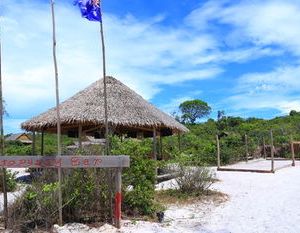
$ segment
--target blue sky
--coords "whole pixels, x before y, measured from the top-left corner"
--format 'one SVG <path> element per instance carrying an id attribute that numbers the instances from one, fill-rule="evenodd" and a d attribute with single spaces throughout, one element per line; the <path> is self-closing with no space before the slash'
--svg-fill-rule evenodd
<path id="1" fill-rule="evenodd" d="M 103 19 L 107 51 L 107 73 L 115 77 L 133 89 L 161 109 L 169 113 L 175 111 L 180 103 L 189 99 L 199 98 L 209 103 L 213 110 L 211 117 L 215 119 L 217 110 L 224 110 L 227 115 L 269 118 L 286 114 L 291 110 L 300 110 L 300 0 L 294 0 L 249 0 L 239 1 L 217 0 L 213 1 L 179 0 L 121 0 L 103 0 Z M 48 0 L 1 0 L 0 6 L 3 82 L 4 95 L 9 116 L 5 120 L 5 133 L 19 131 L 19 123 L 50 108 L 55 105 L 54 79 L 53 72 L 50 4 Z M 101 77 L 101 63 L 99 25 L 81 18 L 79 10 L 72 5 L 73 0 L 56 0 L 55 8 L 56 16 L 59 75 L 61 100 L 66 99 Z"/>

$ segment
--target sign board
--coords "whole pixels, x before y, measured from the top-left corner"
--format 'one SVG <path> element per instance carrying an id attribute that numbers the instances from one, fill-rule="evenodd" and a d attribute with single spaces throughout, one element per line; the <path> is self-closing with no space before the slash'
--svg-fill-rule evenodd
<path id="1" fill-rule="evenodd" d="M 115 200 L 115 223 L 118 229 L 120 228 L 121 216 L 121 185 L 122 181 L 121 172 L 123 167 L 129 167 L 130 161 L 129 156 L 122 155 L 116 156 L 74 156 L 71 155 L 67 156 L 0 156 L 0 168 L 54 168 L 58 169 L 63 168 L 92 168 L 96 167 L 101 168 L 116 168 L 116 176 L 115 181 L 116 185 Z M 7 222 L 7 209 L 4 214 Z M 62 207 L 61 206 L 57 212 L 61 211 Z M 4 203 L 4 209 L 8 207 Z M 59 189 L 60 195 L 61 197 L 61 189 Z"/>
<path id="2" fill-rule="evenodd" d="M 107 167 L 114 168 L 129 167 L 130 160 L 128 156 L 121 155 L 119 156 L 73 156 L 67 155 L 69 156 L 0 156 L 0 167 L 5 168 L 90 168 L 94 167 L 105 168 L 109 168 Z"/>

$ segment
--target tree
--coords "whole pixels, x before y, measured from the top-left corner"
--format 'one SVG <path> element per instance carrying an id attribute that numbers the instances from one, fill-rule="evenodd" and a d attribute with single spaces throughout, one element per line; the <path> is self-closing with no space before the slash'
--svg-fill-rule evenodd
<path id="1" fill-rule="evenodd" d="M 217 119 L 218 121 L 225 117 L 225 111 L 223 110 L 220 111 L 220 109 L 217 113 Z"/>
<path id="2" fill-rule="evenodd" d="M 182 117 L 183 122 L 187 123 L 191 123 L 194 124 L 196 120 L 209 115 L 211 112 L 211 107 L 205 102 L 201 100 L 197 99 L 193 100 L 186 101 L 180 104 L 179 108 L 182 113 L 181 119 Z"/>
<path id="3" fill-rule="evenodd" d="M 295 110 L 291 110 L 289 114 L 289 116 L 295 116 L 300 115 L 300 112 L 298 112 Z"/>
<path id="4" fill-rule="evenodd" d="M 175 118 L 176 121 L 180 122 L 180 116 L 179 116 L 177 111 L 173 111 L 171 114 L 172 117 Z"/>

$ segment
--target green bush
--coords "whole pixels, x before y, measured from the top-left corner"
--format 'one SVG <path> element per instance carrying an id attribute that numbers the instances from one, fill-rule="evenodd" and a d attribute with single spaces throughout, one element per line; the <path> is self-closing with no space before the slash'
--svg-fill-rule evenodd
<path id="1" fill-rule="evenodd" d="M 148 215 L 154 213 L 155 209 L 154 196 L 155 172 L 157 164 L 154 160 L 150 159 L 152 151 L 151 141 L 149 140 L 138 141 L 129 139 L 122 142 L 118 139 L 114 137 L 113 144 L 113 148 L 112 152 L 116 155 L 130 155 L 130 167 L 124 170 L 123 175 L 124 199 L 124 210 L 129 214 L 137 214 Z M 129 192 L 127 189 L 127 187 L 133 187 Z"/>
<path id="2" fill-rule="evenodd" d="M 113 184 L 107 175 L 109 170 L 97 169 L 63 169 L 62 176 L 62 191 L 63 211 L 64 221 L 68 222 L 69 221 L 86 222 L 99 220 L 100 221 L 107 221 L 110 217 L 110 192 L 107 184 Z M 58 222 L 58 184 L 56 175 L 58 171 L 52 170 L 44 171 L 43 176 L 38 178 L 29 186 L 27 188 L 25 192 L 11 207 L 12 219 L 11 225 L 17 228 L 29 222 L 33 224 L 33 225 L 42 223 L 44 227 L 48 225 L 49 227 L 53 224 Z"/>
<path id="3" fill-rule="evenodd" d="M 6 169 L 6 187 L 8 192 L 12 192 L 16 190 L 17 187 L 16 176 L 17 173 L 15 172 L 9 171 L 11 170 Z M 0 191 L 3 192 L 3 169 L 1 169 L 0 174 Z"/>
<path id="4" fill-rule="evenodd" d="M 212 185 L 215 180 L 215 175 L 209 168 L 203 167 L 189 167 L 181 166 L 179 170 L 179 175 L 176 179 L 176 181 L 181 192 L 186 193 L 202 194 L 205 191 Z"/>
<path id="5" fill-rule="evenodd" d="M 10 155 L 31 155 L 32 147 L 31 145 L 25 145 L 19 141 L 10 141 L 5 143 L 5 154 Z"/>

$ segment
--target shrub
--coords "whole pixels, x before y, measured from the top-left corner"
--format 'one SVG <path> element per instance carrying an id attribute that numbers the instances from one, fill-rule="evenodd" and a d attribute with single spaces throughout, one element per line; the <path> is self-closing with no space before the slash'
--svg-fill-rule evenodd
<path id="1" fill-rule="evenodd" d="M 10 155 L 31 155 L 32 150 L 32 146 L 30 145 L 25 145 L 19 141 L 7 141 L 9 142 L 5 142 L 5 154 Z"/>
<path id="2" fill-rule="evenodd" d="M 124 199 L 124 203 L 123 210 L 129 214 L 134 214 L 149 215 L 155 212 L 154 193 L 155 176 L 155 172 L 157 165 L 156 161 L 149 158 L 152 152 L 151 141 L 146 139 L 142 141 L 132 140 L 129 139 L 122 142 L 119 139 L 115 138 L 113 140 L 113 148 L 112 153 L 118 155 L 122 155 L 121 154 L 130 156 L 130 167 L 124 170 L 123 175 Z M 130 185 L 132 188 L 129 192 L 127 189 Z"/>
<path id="3" fill-rule="evenodd" d="M 195 193 L 200 194 L 207 190 L 214 182 L 215 180 L 215 175 L 209 168 L 203 167 L 187 167 L 181 166 L 179 170 L 179 175 L 176 179 L 176 181 L 181 192 L 186 193 Z"/>
<path id="4" fill-rule="evenodd" d="M 223 138 L 220 140 L 221 154 L 221 163 L 222 165 L 231 164 L 245 159 L 245 144 L 243 139 L 241 135 L 235 134 L 233 134 Z"/>
<path id="5" fill-rule="evenodd" d="M 16 176 L 17 173 L 15 172 L 9 171 L 11 170 L 6 169 L 6 187 L 8 192 L 12 192 L 15 191 L 17 187 Z M 0 191 L 3 192 L 3 171 L 1 168 L 0 177 Z"/>
<path id="6" fill-rule="evenodd" d="M 62 169 L 62 191 L 63 211 L 64 221 L 91 222 L 98 220 L 101 221 L 107 221 L 109 218 L 110 210 L 109 206 L 110 200 L 110 196 L 108 187 L 109 181 L 106 173 L 110 170 L 96 169 Z M 49 227 L 58 221 L 58 184 L 56 175 L 57 171 L 53 170 L 44 170 L 43 176 L 39 177 L 29 186 L 27 188 L 24 194 L 12 205 L 11 210 L 12 217 L 10 225 L 18 232 L 20 226 L 26 228 L 26 223 L 33 227 L 38 226 Z"/>

